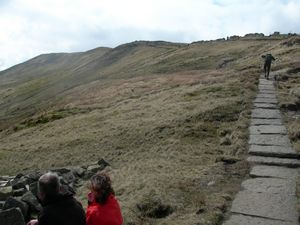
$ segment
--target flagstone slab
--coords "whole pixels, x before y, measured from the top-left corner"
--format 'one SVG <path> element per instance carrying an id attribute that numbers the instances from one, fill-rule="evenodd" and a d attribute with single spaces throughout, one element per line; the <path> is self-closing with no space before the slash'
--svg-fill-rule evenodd
<path id="1" fill-rule="evenodd" d="M 296 196 L 296 180 L 289 179 L 271 178 L 252 178 L 254 179 L 249 179 L 244 181 L 242 184 L 242 188 L 245 190 L 252 191 L 250 192 L 265 193 L 275 194 L 286 195 L 291 195 Z"/>
<path id="2" fill-rule="evenodd" d="M 235 214 L 231 216 L 229 220 L 224 223 L 224 225 L 298 225 L 298 223 L 294 222 L 285 221 L 279 220 L 270 219 L 259 217 L 252 216 L 239 214 Z"/>
<path id="3" fill-rule="evenodd" d="M 277 104 L 278 103 L 277 99 L 263 98 L 256 98 L 254 101 L 254 103 L 266 103 Z"/>
<path id="4" fill-rule="evenodd" d="M 266 109 L 256 108 L 252 110 L 252 118 L 257 118 L 274 119 L 281 119 L 281 114 L 279 110 L 277 109 Z"/>
<path id="5" fill-rule="evenodd" d="M 263 156 L 271 157 L 290 158 L 295 158 L 299 159 L 299 153 L 298 153 L 290 146 L 273 146 L 255 145 L 250 145 L 250 147 L 248 153 L 252 155 Z"/>
<path id="6" fill-rule="evenodd" d="M 250 134 L 249 141 L 248 143 L 251 145 L 268 145 L 281 146 L 290 147 L 291 145 L 290 141 L 287 135 L 271 134 L 262 134 L 258 135 L 254 134 Z"/>
<path id="7" fill-rule="evenodd" d="M 275 83 L 271 80 L 268 80 L 263 76 L 259 78 L 259 83 L 262 84 L 272 84 Z"/>
<path id="8" fill-rule="evenodd" d="M 291 168 L 296 168 L 300 167 L 300 161 L 297 159 L 283 158 L 271 157 L 255 156 L 251 156 L 247 158 L 247 161 L 253 163 L 267 165 L 279 166 L 283 166 Z"/>
<path id="9" fill-rule="evenodd" d="M 258 125 L 254 126 L 249 126 L 250 134 L 287 134 L 287 130 L 286 130 L 285 126 L 281 125 Z"/>
<path id="10" fill-rule="evenodd" d="M 250 176 L 253 177 L 271 177 L 284 179 L 288 179 L 297 180 L 298 176 L 298 169 L 282 167 L 278 166 L 272 166 L 260 165 L 255 165 L 251 170 L 250 172 Z"/>
<path id="11" fill-rule="evenodd" d="M 257 94 L 264 94 L 262 93 L 269 94 L 276 94 L 276 92 L 275 88 L 271 87 L 258 87 L 258 91 Z"/>
<path id="12" fill-rule="evenodd" d="M 277 109 L 278 108 L 276 104 L 270 103 L 254 103 L 254 108 L 258 108 L 273 109 Z"/>
<path id="13" fill-rule="evenodd" d="M 263 192 L 259 193 L 246 190 L 238 193 L 233 202 L 231 210 L 232 213 L 236 213 L 261 217 L 266 218 L 291 222 L 295 223 L 298 222 L 297 202 L 297 198 L 295 196 L 286 194 L 275 194 Z"/>
<path id="14" fill-rule="evenodd" d="M 266 119 L 252 118 L 251 121 L 251 125 L 280 125 L 282 124 L 282 120 L 280 119 Z"/>
<path id="15" fill-rule="evenodd" d="M 273 84 L 259 84 L 258 87 L 260 89 L 270 89 L 275 90 L 275 88 Z"/>
<path id="16" fill-rule="evenodd" d="M 276 99 L 276 95 L 274 94 L 258 93 L 260 94 L 257 94 L 256 98 L 267 98 Z"/>

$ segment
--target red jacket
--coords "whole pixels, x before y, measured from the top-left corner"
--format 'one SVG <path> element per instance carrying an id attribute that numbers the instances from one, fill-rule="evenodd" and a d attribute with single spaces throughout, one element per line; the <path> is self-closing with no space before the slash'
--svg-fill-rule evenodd
<path id="1" fill-rule="evenodd" d="M 93 202 L 88 206 L 86 214 L 86 225 L 121 225 L 123 224 L 123 220 L 121 212 L 120 207 L 114 195 L 110 195 L 104 205 L 102 205 L 96 202 Z"/>

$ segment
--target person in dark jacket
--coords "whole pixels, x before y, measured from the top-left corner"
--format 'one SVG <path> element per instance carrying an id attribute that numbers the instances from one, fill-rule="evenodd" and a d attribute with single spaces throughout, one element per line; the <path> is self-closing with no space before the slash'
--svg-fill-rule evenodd
<path id="1" fill-rule="evenodd" d="M 49 172 L 40 177 L 38 184 L 39 196 L 41 203 L 43 208 L 37 220 L 32 220 L 26 225 L 86 225 L 86 218 L 85 213 L 81 204 L 73 197 L 74 193 L 71 192 L 67 189 L 62 187 L 60 183 L 59 178 L 57 174 Z"/>
<path id="2" fill-rule="evenodd" d="M 265 78 L 268 79 L 269 79 L 269 75 L 272 61 L 274 60 L 275 62 L 275 58 L 271 55 L 273 54 L 265 54 L 267 55 L 263 55 L 262 58 L 264 58 L 265 62 L 264 64 L 264 68 Z"/>

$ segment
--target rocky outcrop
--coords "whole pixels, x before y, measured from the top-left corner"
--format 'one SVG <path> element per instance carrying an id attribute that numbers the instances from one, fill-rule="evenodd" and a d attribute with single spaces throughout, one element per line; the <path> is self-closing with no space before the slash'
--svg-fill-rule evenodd
<path id="1" fill-rule="evenodd" d="M 21 173 L 15 176 L 0 176 L 0 225 L 23 225 L 40 212 L 42 208 L 37 198 L 38 186 L 38 181 L 40 177 L 45 171 L 37 171 L 32 173 L 26 174 Z M 81 180 L 87 180 L 96 173 L 103 170 L 110 165 L 106 160 L 102 159 L 94 163 L 84 166 L 69 167 L 53 169 L 49 171 L 55 172 L 59 175 L 62 187 L 75 193 L 76 189 L 81 185 Z"/>

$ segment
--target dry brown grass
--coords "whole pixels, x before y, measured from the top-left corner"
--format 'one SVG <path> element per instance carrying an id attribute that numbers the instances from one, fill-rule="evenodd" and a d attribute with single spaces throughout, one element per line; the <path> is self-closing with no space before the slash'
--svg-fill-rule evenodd
<path id="1" fill-rule="evenodd" d="M 234 165 L 225 165 L 221 162 L 215 162 L 219 155 L 232 155 L 243 156 L 246 150 L 247 131 L 250 104 L 255 92 L 255 77 L 246 78 L 242 75 L 231 71 L 213 71 L 209 72 L 191 71 L 191 72 L 149 77 L 136 78 L 112 82 L 110 86 L 103 87 L 100 81 L 73 91 L 58 105 L 67 108 L 91 108 L 88 112 L 68 116 L 64 118 L 18 131 L 1 138 L 2 151 L 0 169 L 1 173 L 13 174 L 22 171 L 40 170 L 69 165 L 81 165 L 103 157 L 112 164 L 110 172 L 126 221 L 138 224 L 192 224 L 200 221 L 200 224 L 217 224 L 221 221 L 230 201 L 226 200 L 227 195 L 232 196 L 239 188 L 238 184 L 247 172 L 247 165 L 242 161 Z M 175 209 L 174 213 L 164 219 L 153 219 L 144 217 L 135 206 L 150 195 L 154 196 Z M 79 197 L 83 202 L 87 191 L 84 185 L 79 191 Z M 224 136 L 228 137 L 232 144 L 228 145 L 221 145 L 221 140 Z M 204 212 L 196 214 L 202 207 Z"/>
<path id="2" fill-rule="evenodd" d="M 160 57 L 142 63 L 149 65 L 135 70 L 129 59 L 124 59 L 123 63 L 132 68 L 122 74 L 121 79 L 102 79 L 87 83 L 68 90 L 51 107 L 35 114 L 35 119 L 42 115 L 47 116 L 64 112 L 62 118 L 26 127 L 26 123 L 16 130 L 5 130 L 0 133 L 1 148 L 0 153 L 0 174 L 11 174 L 35 170 L 45 170 L 56 167 L 87 164 L 103 157 L 112 165 L 108 170 L 112 177 L 117 195 L 120 201 L 126 224 L 144 225 L 149 224 L 192 225 L 190 224 L 213 225 L 220 224 L 224 217 L 234 195 L 240 189 L 240 183 L 248 173 L 248 166 L 244 159 L 247 149 L 248 128 L 252 101 L 256 93 L 256 88 L 260 65 L 260 55 L 272 49 L 277 53 L 282 52 L 285 61 L 276 65 L 277 70 L 285 66 L 288 61 L 287 50 L 276 41 L 248 41 L 239 42 L 194 44 L 180 48 L 179 53 L 174 49 L 167 54 L 154 50 Z M 164 218 L 156 219 L 148 217 L 138 210 L 137 204 L 160 201 L 174 209 L 173 213 Z M 87 190 L 84 184 L 79 188 L 77 197 L 84 203 Z M 235 164 L 227 164 L 219 160 L 224 155 L 238 159 Z M 228 57 L 236 59 L 221 69 L 214 69 Z M 120 63 L 113 66 L 113 71 L 119 71 L 123 68 Z M 136 51 L 131 57 L 142 57 L 141 51 Z M 145 73 L 139 72 L 146 68 Z"/>

